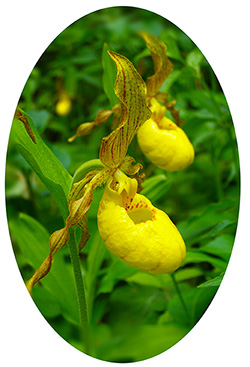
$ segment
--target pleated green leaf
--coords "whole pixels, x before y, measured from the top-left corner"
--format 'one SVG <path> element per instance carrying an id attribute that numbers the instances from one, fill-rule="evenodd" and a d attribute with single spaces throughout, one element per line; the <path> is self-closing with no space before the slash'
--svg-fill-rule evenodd
<path id="1" fill-rule="evenodd" d="M 14 119 L 12 129 L 12 133 L 14 136 L 18 150 L 46 187 L 57 203 L 64 218 L 66 218 L 68 214 L 67 197 L 72 178 L 68 172 L 57 158 L 42 140 L 38 133 L 30 116 L 20 109 L 22 116 L 25 116 L 32 134 L 35 138 L 32 139 L 30 134 L 28 134 L 27 129 L 20 119 Z"/>

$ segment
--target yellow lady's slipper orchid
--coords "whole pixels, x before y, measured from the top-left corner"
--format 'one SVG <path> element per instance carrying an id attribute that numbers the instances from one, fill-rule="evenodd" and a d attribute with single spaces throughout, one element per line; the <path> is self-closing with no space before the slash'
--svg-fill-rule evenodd
<path id="1" fill-rule="evenodd" d="M 107 116 L 113 113 L 116 117 L 121 116 L 120 125 L 108 137 L 104 138 L 102 144 L 100 152 L 100 159 L 106 165 L 113 168 L 119 166 L 122 162 L 124 158 L 128 147 L 136 131 L 138 131 L 138 141 L 142 151 L 154 165 L 167 171 L 175 171 L 183 169 L 190 165 L 194 159 L 194 150 L 192 145 L 184 131 L 178 126 L 184 122 L 180 120 L 179 112 L 175 108 L 176 100 L 168 101 L 168 95 L 160 90 L 164 82 L 173 70 L 173 64 L 168 58 L 166 54 L 167 47 L 162 41 L 152 35 L 142 32 L 141 35 L 150 51 L 154 64 L 155 73 L 147 79 L 146 86 L 142 84 L 141 78 L 130 62 L 124 57 L 109 51 L 110 56 L 116 64 L 118 74 L 115 88 L 115 92 L 121 102 L 120 109 L 115 105 L 111 111 L 103 110 L 99 112 L 95 121 L 91 123 L 86 123 L 79 126 L 76 133 L 68 142 L 72 142 L 77 136 L 81 136 L 91 131 L 96 125 L 100 125 L 99 120 L 99 114 Z M 166 109 L 170 112 L 177 124 L 165 117 Z M 153 113 L 153 116 L 140 127 L 146 116 L 150 117 L 150 109 Z M 146 92 L 146 105 L 149 109 L 145 109 L 145 103 L 144 98 Z M 161 119 L 155 119 L 156 115 L 161 115 Z M 103 124 L 107 119 L 101 119 Z M 129 109 L 125 106 L 129 105 Z"/>
<path id="2" fill-rule="evenodd" d="M 162 106 L 154 99 L 151 99 L 151 105 L 152 117 L 144 123 L 137 133 L 138 141 L 140 148 L 147 158 L 155 165 L 164 170 L 172 172 L 183 169 L 190 165 L 194 159 L 194 149 L 185 132 L 172 121 L 165 116 L 166 109 Z"/>
<path id="3" fill-rule="evenodd" d="M 50 238 L 50 252 L 45 260 L 27 283 L 27 287 L 30 293 L 34 284 L 35 284 L 48 273 L 51 267 L 55 254 L 67 244 L 70 235 L 69 229 L 77 224 L 81 229 L 81 238 L 78 246 L 80 251 L 86 245 L 89 235 L 86 216 L 93 199 L 93 191 L 114 177 L 119 167 L 130 174 L 136 174 L 142 166 L 139 164 L 131 165 L 134 160 L 132 157 L 126 156 L 128 147 L 131 141 L 134 137 L 140 126 L 151 116 L 151 112 L 147 106 L 146 99 L 146 87 L 144 82 L 130 61 L 123 56 L 112 52 L 109 53 L 116 65 L 117 69 L 117 77 L 114 90 L 121 103 L 121 120 L 119 126 L 103 139 L 100 150 L 100 161 L 93 160 L 85 163 L 78 169 L 72 179 L 72 183 L 68 199 L 69 214 L 65 221 L 65 227 L 53 233 Z M 116 109 L 101 111 L 95 121 L 87 125 L 103 124 L 110 114 L 117 112 Z M 134 178 L 132 188 L 133 186 L 133 197 L 137 190 L 137 182 Z M 22 117 L 22 121 L 28 130 L 28 125 Z M 81 131 L 85 129 L 86 124 L 80 127 Z M 128 181 L 124 182 L 125 188 Z"/>
<path id="4" fill-rule="evenodd" d="M 98 216 L 98 226 L 99 232 L 105 243 L 106 247 L 126 264 L 137 268 L 143 271 L 154 274 L 159 274 L 172 272 L 178 268 L 184 260 L 186 253 L 185 243 L 176 227 L 167 215 L 162 211 L 154 207 L 150 201 L 144 196 L 136 193 L 137 189 L 137 180 L 126 177 L 119 169 L 108 182 L 99 207 Z"/>
<path id="5" fill-rule="evenodd" d="M 67 95 L 62 95 L 58 101 L 56 105 L 56 111 L 59 116 L 64 116 L 68 115 L 71 110 L 72 106 L 72 103 L 70 99 Z"/>
<path id="6" fill-rule="evenodd" d="M 107 137 L 103 138 L 100 150 L 100 162 L 87 162 L 78 169 L 72 180 L 72 185 L 68 199 L 69 214 L 65 221 L 65 227 L 53 233 L 50 238 L 50 253 L 31 278 L 26 284 L 30 293 L 34 285 L 49 272 L 56 253 L 67 244 L 70 236 L 70 228 L 76 225 L 80 227 L 82 232 L 79 244 L 79 251 L 87 243 L 89 236 L 86 216 L 93 199 L 93 191 L 106 182 L 106 188 L 98 210 L 98 226 L 100 234 L 109 250 L 116 255 L 125 263 L 146 272 L 154 274 L 167 273 L 176 270 L 184 260 L 186 253 L 185 244 L 180 234 L 175 226 L 164 212 L 154 207 L 146 197 L 137 193 L 138 183 L 136 179 L 128 178 L 121 170 L 131 175 L 137 174 L 142 165 L 138 164 L 132 165 L 134 158 L 127 156 L 128 147 L 135 135 L 145 122 L 152 120 L 158 123 L 160 128 L 163 123 L 163 129 L 167 129 L 165 121 L 165 107 L 161 105 L 151 97 L 149 107 L 146 98 L 147 89 L 144 82 L 130 61 L 123 56 L 110 51 L 110 56 L 117 66 L 117 77 L 114 89 L 115 93 L 120 101 L 120 124 Z M 98 118 L 86 126 L 104 123 L 115 110 L 106 110 L 99 113 Z M 26 121 L 22 118 L 28 132 L 29 130 Z M 85 131 L 86 124 L 79 129 Z M 173 130 L 179 129 L 175 124 Z M 78 136 L 79 130 L 73 138 Z M 156 78 L 159 83 L 160 78 Z"/>
<path id="7" fill-rule="evenodd" d="M 168 96 L 164 93 L 160 93 L 159 91 L 163 83 L 172 71 L 173 67 L 166 54 L 166 46 L 162 41 L 155 37 L 146 33 L 142 33 L 141 35 L 150 51 L 154 62 L 155 74 L 147 79 L 147 95 L 150 109 L 153 113 L 150 119 L 146 121 L 137 133 L 139 145 L 142 151 L 151 162 L 158 167 L 167 171 L 175 171 L 183 169 L 190 165 L 194 159 L 194 149 L 185 132 L 172 121 L 165 116 L 167 107 L 176 120 L 180 123 L 179 112 L 174 109 L 175 101 L 170 102 L 166 101 Z M 158 103 L 157 99 L 163 101 L 164 106 Z"/>

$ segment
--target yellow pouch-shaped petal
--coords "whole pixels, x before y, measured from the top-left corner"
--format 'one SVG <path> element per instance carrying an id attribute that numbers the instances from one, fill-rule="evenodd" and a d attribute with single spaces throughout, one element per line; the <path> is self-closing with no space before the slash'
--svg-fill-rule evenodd
<path id="1" fill-rule="evenodd" d="M 184 131 L 171 120 L 164 116 L 164 107 L 160 106 L 157 101 L 152 108 L 153 113 L 152 118 L 146 121 L 140 129 L 137 134 L 139 146 L 145 155 L 153 164 L 162 169 L 171 172 L 183 169 L 189 166 L 193 162 L 195 153 L 194 154 L 194 149 L 190 141 Z"/>
<path id="2" fill-rule="evenodd" d="M 168 273 L 177 269 L 184 260 L 186 254 L 186 250 L 184 242 L 179 232 L 168 216 L 162 211 L 154 207 L 151 203 L 145 196 L 138 194 L 134 194 L 135 184 L 134 179 L 129 179 L 127 184 L 122 191 L 117 186 L 117 180 L 109 180 L 100 205 L 98 215 L 98 226 L 100 234 L 104 241 L 107 248 L 125 263 L 146 272 L 154 274 Z"/>

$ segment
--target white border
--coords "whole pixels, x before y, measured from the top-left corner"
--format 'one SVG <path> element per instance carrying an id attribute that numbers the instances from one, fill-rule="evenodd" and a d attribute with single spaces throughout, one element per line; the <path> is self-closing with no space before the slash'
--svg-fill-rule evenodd
<path id="1" fill-rule="evenodd" d="M 12 250 L 8 232 L 4 203 L 4 181 L 5 159 L 10 126 L 14 110 L 24 84 L 40 55 L 60 32 L 70 24 L 82 16 L 104 7 L 125 5 L 140 7 L 160 14 L 181 28 L 197 44 L 212 66 L 224 90 L 234 121 L 238 140 L 241 164 L 242 184 L 242 196 L 238 229 L 232 257 L 222 285 L 210 307 L 197 325 L 184 339 L 171 349 L 151 360 L 136 363 L 141 366 L 179 366 L 205 367 L 218 366 L 246 366 L 250 360 L 248 353 L 249 344 L 248 337 L 250 327 L 249 318 L 250 303 L 249 296 L 249 261 L 250 257 L 249 228 L 249 155 L 249 59 L 249 30 L 247 1 L 240 0 L 236 3 L 224 0 L 218 1 L 179 0 L 129 1 L 95 1 L 87 2 L 75 0 L 68 1 L 60 0 L 37 2 L 28 0 L 10 1 L 1 6 L 1 58 L 0 62 L 1 80 L 0 90 L 1 114 L 1 210 L 0 214 L 1 232 L 1 324 L 1 358 L 3 366 L 24 365 L 28 367 L 52 366 L 56 363 L 62 367 L 70 365 L 100 366 L 109 364 L 84 355 L 73 348 L 53 331 L 31 302 L 19 273 Z"/>

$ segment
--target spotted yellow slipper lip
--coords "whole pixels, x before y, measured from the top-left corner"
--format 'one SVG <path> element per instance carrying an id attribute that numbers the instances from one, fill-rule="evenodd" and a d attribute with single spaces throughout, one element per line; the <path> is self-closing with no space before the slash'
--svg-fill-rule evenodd
<path id="1" fill-rule="evenodd" d="M 168 273 L 177 269 L 183 263 L 186 253 L 186 249 L 185 244 L 177 228 L 166 214 L 152 205 L 152 204 L 145 196 L 135 193 L 137 188 L 137 180 L 128 178 L 120 171 L 120 176 L 126 177 L 121 184 L 118 176 L 111 178 L 107 184 L 104 194 L 99 207 L 98 216 L 98 228 L 101 236 L 104 241 L 107 248 L 115 255 L 126 264 L 137 268 L 142 271 L 154 274 Z"/>

